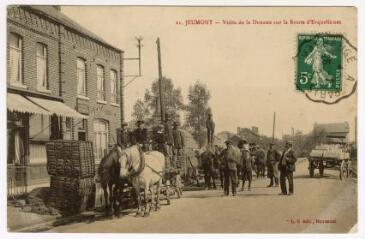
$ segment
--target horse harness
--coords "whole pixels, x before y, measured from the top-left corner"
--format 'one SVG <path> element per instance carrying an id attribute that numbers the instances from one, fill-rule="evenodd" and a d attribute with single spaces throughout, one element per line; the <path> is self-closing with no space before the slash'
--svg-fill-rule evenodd
<path id="1" fill-rule="evenodd" d="M 124 153 L 127 159 L 128 170 L 130 173 L 130 177 L 135 177 L 139 175 L 144 169 L 146 166 L 152 170 L 152 171 L 160 176 L 162 176 L 162 172 L 159 172 L 151 167 L 151 166 L 146 163 L 145 160 L 142 149 L 141 148 L 139 145 L 137 145 L 141 160 L 141 161 L 137 170 L 134 169 L 131 157 L 129 157 L 127 153 Z"/>

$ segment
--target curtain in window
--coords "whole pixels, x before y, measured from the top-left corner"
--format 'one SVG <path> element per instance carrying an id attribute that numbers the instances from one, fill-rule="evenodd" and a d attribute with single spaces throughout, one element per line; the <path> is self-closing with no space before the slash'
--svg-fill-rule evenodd
<path id="1" fill-rule="evenodd" d="M 37 61 L 37 83 L 38 89 L 48 89 L 47 74 L 47 47 L 42 44 L 38 43 L 37 46 L 37 53 L 36 57 Z"/>
<path id="2" fill-rule="evenodd" d="M 104 70 L 102 66 L 97 66 L 97 99 L 101 100 L 105 100 L 104 87 Z"/>
<path id="3" fill-rule="evenodd" d="M 85 65 L 85 61 L 81 59 L 77 59 L 77 89 L 78 95 L 86 96 L 86 76 Z"/>
<path id="4" fill-rule="evenodd" d="M 15 130 L 14 140 L 15 154 L 14 162 L 16 165 L 20 165 L 22 161 L 23 163 L 24 149 L 23 140 L 20 135 L 20 131 L 19 130 Z"/>
<path id="5" fill-rule="evenodd" d="M 10 48 L 9 51 L 9 66 L 10 70 L 9 74 L 10 80 L 11 83 L 20 84 L 22 84 L 22 41 L 20 37 L 14 34 L 10 34 L 9 43 Z"/>
<path id="6" fill-rule="evenodd" d="M 95 120 L 94 123 L 94 145 L 95 151 L 94 149 L 96 160 L 96 162 L 100 162 L 100 161 L 105 154 L 108 148 L 108 123 L 104 121 L 100 120 Z"/>

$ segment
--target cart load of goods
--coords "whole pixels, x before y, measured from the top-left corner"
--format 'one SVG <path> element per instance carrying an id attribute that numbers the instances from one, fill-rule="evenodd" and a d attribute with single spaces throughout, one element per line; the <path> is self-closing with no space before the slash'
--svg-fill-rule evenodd
<path id="1" fill-rule="evenodd" d="M 60 210 L 63 215 L 70 215 L 80 213 L 89 207 L 93 207 L 94 189 L 95 161 L 93 151 L 92 143 L 88 141 L 56 140 L 48 142 L 46 145 L 47 155 L 47 166 L 48 174 L 51 175 L 50 190 L 50 196 L 49 201 L 53 203 L 56 208 Z"/>

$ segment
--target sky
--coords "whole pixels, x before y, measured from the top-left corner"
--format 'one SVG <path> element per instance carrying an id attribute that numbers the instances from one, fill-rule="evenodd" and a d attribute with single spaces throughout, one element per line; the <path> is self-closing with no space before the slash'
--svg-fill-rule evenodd
<path id="1" fill-rule="evenodd" d="M 156 39 L 160 38 L 163 75 L 172 79 L 175 86 L 181 88 L 185 103 L 187 103 L 188 87 L 198 81 L 206 84 L 211 94 L 210 104 L 216 126 L 216 133 L 225 130 L 236 132 L 237 127 L 247 127 L 258 126 L 260 134 L 271 136 L 273 115 L 276 111 L 276 123 L 275 136 L 280 137 L 291 132 L 292 128 L 307 133 L 311 131 L 314 123 L 350 122 L 350 139 L 354 139 L 354 127 L 357 104 L 356 94 L 334 105 L 328 105 L 311 102 L 300 92 L 296 91 L 294 84 L 295 74 L 296 36 L 300 33 L 332 32 L 343 34 L 356 46 L 356 11 L 352 8 L 272 8 L 266 7 L 258 8 L 176 7 L 126 7 L 62 6 L 62 12 L 114 46 L 123 50 L 126 57 L 137 57 L 137 51 L 135 37 L 139 36 L 143 37 L 142 60 L 142 75 L 125 88 L 125 119 L 130 121 L 134 103 L 137 98 L 142 98 L 146 88 L 150 87 L 153 80 L 158 78 Z M 225 20 L 292 20 L 325 19 L 341 20 L 341 25 L 268 25 L 264 24 L 238 25 L 184 25 L 186 19 Z M 137 66 L 136 62 L 125 62 L 125 74 L 136 74 Z M 133 78 L 125 78 L 126 83 Z M 179 20 L 183 25 L 176 25 Z"/>

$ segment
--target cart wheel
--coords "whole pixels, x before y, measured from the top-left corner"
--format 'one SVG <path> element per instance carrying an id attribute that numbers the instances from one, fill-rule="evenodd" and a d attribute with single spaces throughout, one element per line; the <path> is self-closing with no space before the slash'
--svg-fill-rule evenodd
<path id="1" fill-rule="evenodd" d="M 314 177 L 314 168 L 315 167 L 311 166 L 310 165 L 309 170 L 310 177 Z"/>

